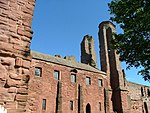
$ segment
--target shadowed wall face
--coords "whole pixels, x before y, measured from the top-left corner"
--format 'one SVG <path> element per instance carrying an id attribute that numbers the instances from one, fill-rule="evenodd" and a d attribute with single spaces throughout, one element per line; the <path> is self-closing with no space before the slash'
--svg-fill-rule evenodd
<path id="1" fill-rule="evenodd" d="M 0 102 L 6 109 L 9 108 L 7 113 L 20 113 L 28 111 L 26 107 L 27 103 L 28 93 L 27 89 L 28 89 L 29 73 L 30 64 L 31 58 L 29 57 L 30 51 L 30 43 L 32 38 L 32 34 L 31 25 L 33 13 L 35 2 L 35 0 L 0 0 Z"/>

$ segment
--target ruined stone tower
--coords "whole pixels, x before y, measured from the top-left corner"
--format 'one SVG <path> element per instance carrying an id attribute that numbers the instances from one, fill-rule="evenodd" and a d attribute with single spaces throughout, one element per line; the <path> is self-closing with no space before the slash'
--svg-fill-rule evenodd
<path id="1" fill-rule="evenodd" d="M 6 108 L 7 108 L 8 113 L 23 113 L 29 111 L 28 107 L 27 109 L 28 89 L 29 73 L 30 63 L 31 59 L 29 55 L 30 53 L 30 44 L 32 37 L 31 23 L 32 21 L 33 11 L 35 3 L 35 0 L 0 0 L 0 104 Z"/>
<path id="2" fill-rule="evenodd" d="M 120 55 L 116 54 L 116 51 L 111 48 L 111 41 L 113 34 L 114 33 L 116 32 L 115 27 L 111 22 L 107 21 L 103 22 L 99 25 L 99 33 L 100 48 L 101 70 L 107 73 L 108 79 L 110 81 L 110 85 L 112 90 L 112 94 L 113 110 L 118 113 L 122 113 L 129 112 L 128 110 L 129 108 L 127 100 L 128 100 L 128 96 L 125 84 L 125 79 L 120 65 L 119 56 Z"/>
<path id="3" fill-rule="evenodd" d="M 84 63 L 92 66 L 93 67 L 97 67 L 96 56 L 94 44 L 94 40 L 93 40 L 92 36 L 87 35 L 85 36 L 84 37 L 81 43 L 81 63 Z"/>

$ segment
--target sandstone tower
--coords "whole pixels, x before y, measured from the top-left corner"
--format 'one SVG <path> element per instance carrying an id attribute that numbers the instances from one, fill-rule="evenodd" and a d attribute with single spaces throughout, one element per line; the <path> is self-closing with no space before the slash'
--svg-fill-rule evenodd
<path id="1" fill-rule="evenodd" d="M 35 0 L 0 0 L 0 104 L 7 108 L 8 113 L 23 113 L 29 111 L 27 107 L 28 91 L 29 72 L 30 64 L 31 59 L 29 55 L 30 53 L 30 44 L 32 37 L 31 23 L 32 21 L 33 11 L 35 3 Z"/>
<path id="2" fill-rule="evenodd" d="M 85 36 L 84 37 L 81 43 L 81 63 L 84 63 L 92 66 L 93 67 L 97 67 L 96 56 L 94 44 L 94 40 L 93 40 L 92 36 L 87 35 Z"/>
<path id="3" fill-rule="evenodd" d="M 128 101 L 128 92 L 126 88 L 125 79 L 120 65 L 119 56 L 120 55 L 116 54 L 116 51 L 112 49 L 111 45 L 111 41 L 113 34 L 114 33 L 116 32 L 115 27 L 111 22 L 107 21 L 103 22 L 99 25 L 99 33 L 100 52 L 101 70 L 107 73 L 108 79 L 110 81 L 110 85 L 112 90 L 112 94 L 113 110 L 114 111 L 118 113 L 122 113 L 129 112 L 129 105 L 127 99 Z"/>

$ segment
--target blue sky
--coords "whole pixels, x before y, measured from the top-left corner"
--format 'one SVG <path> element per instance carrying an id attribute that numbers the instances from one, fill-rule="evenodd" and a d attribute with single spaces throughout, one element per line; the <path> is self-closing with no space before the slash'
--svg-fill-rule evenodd
<path id="1" fill-rule="evenodd" d="M 78 62 L 80 62 L 80 44 L 84 36 L 88 34 L 92 36 L 94 36 L 93 37 L 95 41 L 95 49 L 96 49 L 98 64 L 99 62 L 99 53 L 98 32 L 98 25 L 103 21 L 109 20 L 110 16 L 108 9 L 108 5 L 107 4 L 112 0 L 36 0 L 36 4 L 33 19 L 32 25 L 32 29 L 34 33 L 31 45 L 31 49 L 37 51 L 44 53 L 49 54 L 53 56 L 59 53 L 62 57 L 71 55 L 75 56 Z M 128 80 L 143 84 L 149 85 L 149 83 L 144 81 L 140 76 L 141 75 L 137 75 L 137 70 L 135 69 L 131 69 L 133 70 L 127 70 L 126 72 L 127 78 Z M 122 68 L 126 69 L 125 63 L 122 63 Z M 117 28 L 117 32 L 121 32 L 121 31 L 118 26 Z"/>

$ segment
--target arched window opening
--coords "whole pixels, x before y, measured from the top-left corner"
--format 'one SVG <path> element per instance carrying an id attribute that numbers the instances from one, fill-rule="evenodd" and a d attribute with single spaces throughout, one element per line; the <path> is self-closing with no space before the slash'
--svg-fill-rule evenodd
<path id="1" fill-rule="evenodd" d="M 86 113 L 91 113 L 91 107 L 89 103 L 86 105 Z"/>

